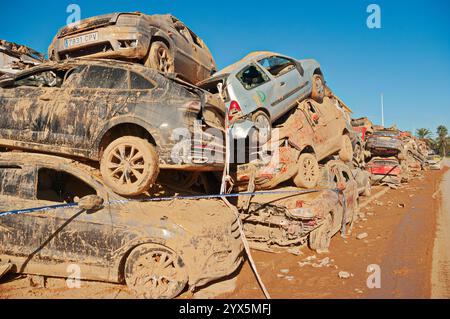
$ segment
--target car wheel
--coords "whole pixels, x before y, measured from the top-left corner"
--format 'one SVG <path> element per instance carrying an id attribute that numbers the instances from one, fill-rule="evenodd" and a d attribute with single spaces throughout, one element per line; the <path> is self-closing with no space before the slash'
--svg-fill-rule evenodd
<path id="1" fill-rule="evenodd" d="M 333 218 L 330 212 L 326 217 L 323 223 L 317 228 L 310 233 L 309 238 L 309 245 L 312 250 L 325 252 L 329 249 L 333 235 Z"/>
<path id="2" fill-rule="evenodd" d="M 266 113 L 262 111 L 259 111 L 252 115 L 252 122 L 256 123 L 255 124 L 255 127 L 259 130 L 260 134 L 259 137 L 261 145 L 263 144 L 271 138 L 272 125 L 269 117 Z"/>
<path id="3" fill-rule="evenodd" d="M 302 188 L 311 189 L 317 186 L 320 176 L 320 171 L 317 159 L 313 154 L 307 153 L 303 153 L 299 158 L 297 163 L 298 167 L 298 171 L 296 176 L 294 178 L 294 182 L 297 187 Z"/>
<path id="4" fill-rule="evenodd" d="M 164 246 L 153 244 L 145 244 L 134 249 L 128 257 L 125 266 L 125 280 L 127 285 L 139 298 L 152 299 L 171 299 L 177 297 L 184 289 L 188 281 L 188 278 L 184 264 L 181 258 L 174 252 L 170 249 Z"/>
<path id="5" fill-rule="evenodd" d="M 159 41 L 155 41 L 151 46 L 145 65 L 146 66 L 164 73 L 175 73 L 174 59 L 170 50 L 165 43 Z"/>
<path id="6" fill-rule="evenodd" d="M 147 191 L 156 180 L 159 173 L 159 164 L 158 156 L 153 145 L 144 139 L 132 136 L 127 136 L 117 139 L 108 145 L 103 154 L 100 164 L 100 169 L 104 182 L 116 193 L 123 196 L 137 196 Z"/>
<path id="7" fill-rule="evenodd" d="M 319 103 L 322 103 L 325 96 L 325 85 L 322 76 L 318 75 L 319 74 L 314 74 L 312 78 L 312 91 L 311 95 L 312 99 L 313 99 Z"/>
<path id="8" fill-rule="evenodd" d="M 353 157 L 353 149 L 351 141 L 349 137 L 350 136 L 344 135 L 342 136 L 341 149 L 339 155 L 340 159 L 344 162 L 348 162 L 352 161 Z"/>

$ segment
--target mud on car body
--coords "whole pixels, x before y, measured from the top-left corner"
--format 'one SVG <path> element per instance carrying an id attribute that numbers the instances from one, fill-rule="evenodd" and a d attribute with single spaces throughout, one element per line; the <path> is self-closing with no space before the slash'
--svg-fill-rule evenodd
<path id="1" fill-rule="evenodd" d="M 402 141 L 400 137 L 400 132 L 393 130 L 384 130 L 377 130 L 368 138 L 366 146 L 373 156 L 395 156 L 402 153 L 404 149 Z"/>
<path id="2" fill-rule="evenodd" d="M 186 200 L 175 202 L 129 202 L 109 190 L 95 175 L 95 170 L 78 162 L 47 155 L 23 153 L 1 153 L 0 158 L 0 212 L 84 201 L 90 198 L 100 198 L 96 205 L 85 210 L 75 207 L 68 209 L 60 208 L 48 211 L 0 217 L 0 263 L 10 261 L 15 273 L 67 278 L 69 264 L 80 265 L 80 279 L 125 284 L 139 296 L 149 298 L 174 298 L 187 286 L 192 289 L 227 276 L 235 271 L 241 263 L 243 248 L 236 216 L 221 200 Z"/>
<path id="3" fill-rule="evenodd" d="M 103 177 L 108 186 L 120 195 L 135 196 L 147 191 L 157 178 L 160 169 L 195 170 L 203 171 L 220 170 L 223 166 L 223 139 L 221 133 L 224 114 L 223 105 L 212 103 L 206 93 L 180 80 L 168 79 L 155 70 L 131 63 L 101 60 L 72 60 L 60 63 L 47 63 L 0 81 L 0 107 L 3 115 L 0 121 L 0 146 L 12 149 L 21 149 L 72 156 L 99 162 Z M 211 133 L 205 133 L 209 128 Z"/>
<path id="4" fill-rule="evenodd" d="M 175 17 L 171 15 L 147 15 L 140 13 L 114 13 L 90 18 L 82 21 L 77 25 L 70 25 L 59 30 L 48 50 L 49 59 L 58 61 L 70 58 L 86 57 L 123 59 L 129 61 L 137 62 L 165 73 L 177 73 L 184 79 L 195 84 L 209 77 L 217 70 L 215 62 L 207 46 L 196 34 Z"/>
<path id="5" fill-rule="evenodd" d="M 217 84 L 221 83 L 223 87 L 222 95 L 224 95 L 229 113 L 230 122 L 234 122 L 240 119 L 251 119 L 259 129 L 266 130 L 269 134 L 273 123 L 297 105 L 299 101 L 310 97 L 321 103 L 325 95 L 325 83 L 319 62 L 311 59 L 305 60 L 298 60 L 272 52 L 253 52 L 238 62 L 218 72 L 211 77 L 198 85 L 211 92 L 217 93 Z"/>
<path id="6" fill-rule="evenodd" d="M 290 113 L 286 121 L 273 130 L 272 139 L 261 148 L 267 148 L 270 152 L 263 151 L 271 155 L 261 160 L 248 164 L 238 166 L 236 176 L 236 186 L 243 186 L 249 182 L 252 169 L 256 166 L 256 189 L 270 189 L 292 178 L 297 187 L 311 189 L 315 187 L 319 180 L 319 162 L 327 159 L 337 153 L 342 161 L 349 162 L 353 159 L 353 150 L 345 118 L 330 98 L 325 97 L 322 103 L 318 103 L 313 100 L 308 99 L 298 104 L 297 108 Z"/>
<path id="7" fill-rule="evenodd" d="M 338 161 L 331 161 L 329 165 L 322 168 L 319 186 L 322 190 L 301 194 L 290 194 L 285 196 L 264 194 L 253 196 L 247 210 L 243 198 L 238 204 L 241 209 L 241 217 L 247 237 L 251 242 L 253 247 L 261 249 L 284 248 L 308 243 L 313 250 L 328 250 L 332 237 L 341 229 L 343 225 L 349 223 L 358 215 L 358 187 L 349 168 L 344 164 Z M 339 184 L 341 188 L 341 192 L 336 191 Z M 282 190 L 295 190 L 290 188 L 283 188 Z"/>

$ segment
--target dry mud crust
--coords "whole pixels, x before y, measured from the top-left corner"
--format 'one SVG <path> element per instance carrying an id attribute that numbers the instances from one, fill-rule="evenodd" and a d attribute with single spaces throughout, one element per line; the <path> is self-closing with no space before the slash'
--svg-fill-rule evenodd
<path id="1" fill-rule="evenodd" d="M 284 299 L 329 298 L 431 298 L 431 267 L 435 228 L 435 219 L 439 201 L 432 198 L 439 185 L 443 172 L 439 171 L 423 172 L 424 179 L 417 178 L 398 190 L 391 190 L 361 210 L 365 217 L 355 224 L 352 236 L 346 239 L 341 238 L 339 234 L 333 238 L 330 249 L 330 254 L 317 255 L 306 248 L 302 248 L 303 256 L 296 256 L 288 253 L 272 254 L 254 251 L 253 255 L 261 276 L 272 297 Z M 256 282 L 249 266 L 245 264 L 238 278 L 237 287 L 234 293 L 224 294 L 220 298 L 260 298 L 264 297 Z M 377 264 L 381 267 L 381 289 L 371 290 L 367 288 L 367 280 L 370 275 L 367 271 L 368 265 Z M 311 265 L 302 266 L 298 265 L 310 256 L 316 256 L 318 262 L 329 256 L 329 265 L 315 268 Z M 338 273 L 342 271 L 348 272 L 351 277 L 347 279 L 340 279 Z M 368 237 L 361 240 L 355 238 L 362 233 L 367 233 Z"/>

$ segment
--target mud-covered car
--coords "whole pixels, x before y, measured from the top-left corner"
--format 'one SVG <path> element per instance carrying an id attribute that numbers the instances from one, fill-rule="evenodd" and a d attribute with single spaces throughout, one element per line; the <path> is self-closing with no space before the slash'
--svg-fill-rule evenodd
<path id="1" fill-rule="evenodd" d="M 221 93 L 225 100 L 229 113 L 229 119 L 231 123 L 241 119 L 249 119 L 256 123 L 256 127 L 270 135 L 272 124 L 304 99 L 311 98 L 321 103 L 325 95 L 325 82 L 319 63 L 313 59 L 299 60 L 272 52 L 253 52 L 238 62 L 218 72 L 211 77 L 198 85 L 212 93 Z M 218 92 L 217 84 L 222 84 L 222 92 Z"/>
<path id="2" fill-rule="evenodd" d="M 284 248 L 308 243 L 311 249 L 325 252 L 329 247 L 331 238 L 348 223 L 352 222 L 357 217 L 358 209 L 358 186 L 347 166 L 339 161 L 331 161 L 329 165 L 323 168 L 320 186 L 321 190 L 295 194 L 295 188 L 284 188 L 279 191 L 288 191 L 286 195 L 263 194 L 254 196 L 248 205 L 244 198 L 240 198 L 238 205 L 241 209 L 241 215 L 247 239 L 251 241 L 253 247 L 261 249 Z"/>
<path id="3" fill-rule="evenodd" d="M 44 55 L 26 46 L 10 42 L 4 40 L 0 40 L 0 76 L 7 74 L 12 74 L 20 72 L 20 71 L 40 64 L 46 61 Z"/>
<path id="4" fill-rule="evenodd" d="M 236 174 L 236 186 L 246 185 L 250 180 L 252 170 L 256 167 L 256 189 L 271 189 L 283 182 L 293 179 L 294 183 L 297 187 L 311 189 L 316 186 L 320 178 L 319 169 L 319 162 L 325 160 L 333 155 L 338 155 L 343 162 L 352 162 L 353 154 L 353 149 L 345 119 L 331 99 L 326 96 L 321 104 L 309 99 L 301 102 L 284 123 L 274 129 L 271 140 L 262 148 L 268 148 L 270 152 L 263 151 L 270 154 L 269 158 L 238 166 Z"/>
<path id="5" fill-rule="evenodd" d="M 0 264 L 11 264 L 13 273 L 65 278 L 71 274 L 70 265 L 77 265 L 81 280 L 126 284 L 138 297 L 153 298 L 174 298 L 187 287 L 194 289 L 231 274 L 239 267 L 243 259 L 243 249 L 237 217 L 221 200 L 186 200 L 163 202 L 128 201 L 109 190 L 96 176 L 96 171 L 90 167 L 70 160 L 47 155 L 23 153 L 2 153 L 0 157 L 0 212 L 70 204 L 75 206 L 0 217 Z"/>
<path id="6" fill-rule="evenodd" d="M 48 50 L 49 59 L 59 61 L 71 58 L 87 57 L 96 58 L 111 58 L 137 62 L 165 73 L 177 73 L 182 78 L 195 84 L 211 76 L 217 69 L 216 64 L 206 44 L 190 29 L 175 17 L 171 15 L 147 15 L 140 13 L 127 13 L 123 12 L 97 16 L 83 20 L 78 24 L 66 26 L 59 30 Z"/>
<path id="7" fill-rule="evenodd" d="M 373 156 L 396 156 L 403 153 L 404 149 L 402 140 L 400 136 L 400 131 L 387 129 L 383 129 L 381 130 L 375 130 L 373 134 L 369 137 L 367 141 L 366 148 L 370 151 Z"/>
<path id="8" fill-rule="evenodd" d="M 394 157 L 385 158 L 379 157 L 375 157 L 368 163 L 366 169 L 371 175 L 371 179 L 373 184 L 390 184 L 399 185 L 404 181 L 408 181 L 408 176 L 407 167 L 396 158 Z"/>
<path id="9" fill-rule="evenodd" d="M 0 120 L 0 146 L 12 149 L 21 149 L 58 154 L 100 162 L 100 167 L 105 183 L 118 194 L 125 196 L 135 196 L 147 191 L 156 180 L 160 169 L 194 170 L 203 171 L 221 170 L 223 166 L 223 139 L 220 133 L 224 115 L 223 104 L 210 104 L 215 100 L 206 98 L 206 93 L 186 83 L 165 77 L 155 70 L 136 64 L 124 62 L 100 60 L 72 60 L 61 63 L 46 63 L 0 81 L 0 107 L 3 116 Z"/>
<path id="10" fill-rule="evenodd" d="M 431 155 L 427 157 L 425 165 L 430 169 L 433 170 L 441 170 L 442 168 L 442 159 L 440 156 L 436 155 Z"/>

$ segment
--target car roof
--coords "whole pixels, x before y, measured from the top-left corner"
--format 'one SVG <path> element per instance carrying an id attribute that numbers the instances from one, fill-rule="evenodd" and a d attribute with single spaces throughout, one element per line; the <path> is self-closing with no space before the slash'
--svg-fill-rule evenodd
<path id="1" fill-rule="evenodd" d="M 250 61 L 254 60 L 258 60 L 275 55 L 277 55 L 283 57 L 287 57 L 287 56 L 273 52 L 265 51 L 256 51 L 250 53 L 243 58 L 237 62 L 228 66 L 215 74 L 212 76 L 216 78 L 222 75 L 228 75 L 237 71 L 246 66 Z"/>

